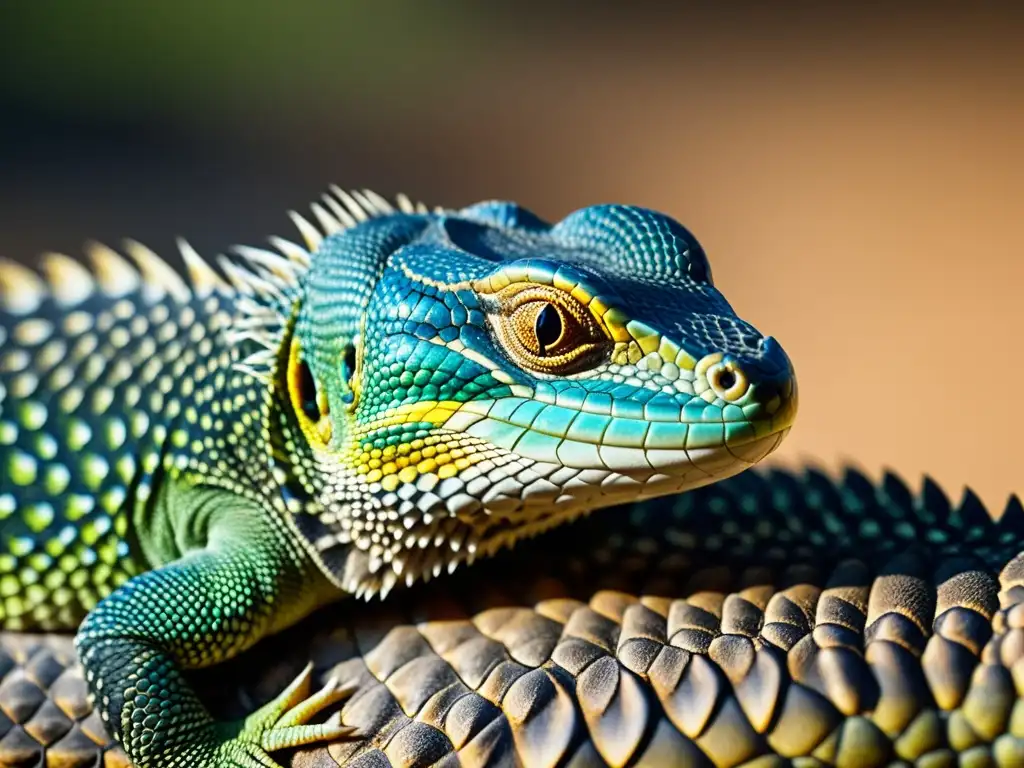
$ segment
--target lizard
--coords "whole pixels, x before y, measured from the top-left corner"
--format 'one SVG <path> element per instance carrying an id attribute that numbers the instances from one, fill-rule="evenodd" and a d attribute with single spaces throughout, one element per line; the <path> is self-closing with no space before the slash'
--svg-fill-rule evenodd
<path id="1" fill-rule="evenodd" d="M 1013 497 L 997 523 L 969 491 L 956 506 L 929 480 L 917 497 L 893 474 L 877 485 L 851 469 L 841 481 L 816 472 L 754 471 L 688 493 L 617 506 L 434 585 L 434 592 L 412 589 L 385 602 L 384 612 L 367 607 L 295 629 L 241 657 L 236 684 L 258 700 L 272 699 L 281 668 L 312 658 L 351 687 L 338 721 L 358 726 L 359 736 L 286 754 L 291 764 L 402 765 L 857 765 L 1020 765 L 1024 760 L 1019 723 L 1022 571 L 1023 509 Z M 0 716 L 0 749 L 0 764 L 35 765 L 43 750 L 54 765 L 120 765 L 96 712 L 82 699 L 80 669 L 55 639 L 0 634 Z"/>
<path id="2" fill-rule="evenodd" d="M 798 407 L 795 370 L 780 344 L 738 317 L 714 283 L 705 250 L 682 224 L 655 210 L 619 204 L 589 205 L 552 224 L 513 202 L 487 201 L 455 210 L 334 188 L 311 208 L 318 225 L 292 214 L 306 245 L 271 237 L 270 249 L 241 246 L 212 265 L 181 240 L 187 280 L 142 244 L 128 241 L 125 257 L 98 243 L 87 249 L 93 268 L 56 253 L 43 256 L 43 277 L 10 261 L 0 265 L 0 628 L 19 631 L 77 629 L 75 644 L 94 706 L 134 766 L 267 767 L 281 749 L 359 738 L 346 724 L 312 721 L 354 692 L 334 678 L 313 692 L 308 667 L 275 698 L 245 718 L 214 719 L 185 673 L 229 660 L 315 611 L 346 596 L 367 599 L 433 577 L 601 508 L 689 491 L 737 474 L 771 454 L 790 430 Z"/>

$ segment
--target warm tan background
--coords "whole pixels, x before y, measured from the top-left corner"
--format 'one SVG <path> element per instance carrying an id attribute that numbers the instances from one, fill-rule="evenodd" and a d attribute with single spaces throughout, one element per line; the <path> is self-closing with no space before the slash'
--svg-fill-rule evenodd
<path id="1" fill-rule="evenodd" d="M 310 200 L 332 181 L 454 205 L 491 197 L 515 198 L 550 218 L 598 201 L 634 202 L 668 211 L 690 226 L 712 256 L 717 281 L 742 314 L 786 346 L 800 374 L 802 410 L 783 457 L 855 461 L 874 474 L 888 465 L 917 481 L 926 470 L 956 495 L 969 483 L 993 506 L 1023 488 L 1024 260 L 1024 26 L 1010 4 L 971 10 L 826 10 L 748 10 L 656 11 L 635 3 L 563 3 L 557 12 L 541 3 L 274 3 L 269 0 L 208 4 L 196 0 L 182 4 L 3 4 L 0 21 L 0 253 L 29 261 L 41 249 L 76 250 L 85 238 L 134 236 L 165 252 L 178 232 L 206 252 L 289 228 L 282 211 Z"/>

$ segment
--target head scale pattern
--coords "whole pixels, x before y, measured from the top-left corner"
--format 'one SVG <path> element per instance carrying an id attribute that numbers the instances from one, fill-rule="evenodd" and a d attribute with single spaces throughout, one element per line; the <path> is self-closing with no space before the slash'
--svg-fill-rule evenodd
<path id="1" fill-rule="evenodd" d="M 295 524 L 339 584 L 351 592 L 373 594 L 456 566 L 583 513 L 624 500 L 687 490 L 742 471 L 774 450 L 792 425 L 796 409 L 795 378 L 789 361 L 779 345 L 739 318 L 713 283 L 707 258 L 694 237 L 670 217 L 641 208 L 610 204 L 582 209 L 551 225 L 515 203 L 485 202 L 460 210 L 381 215 L 322 240 L 296 292 L 293 320 L 283 338 L 283 427 L 294 474 L 313 503 L 294 515 Z"/>

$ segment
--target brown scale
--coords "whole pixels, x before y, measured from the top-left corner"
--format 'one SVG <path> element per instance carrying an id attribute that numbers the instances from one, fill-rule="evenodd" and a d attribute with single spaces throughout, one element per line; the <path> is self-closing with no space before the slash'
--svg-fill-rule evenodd
<path id="1" fill-rule="evenodd" d="M 21 635 L 6 633 L 0 643 L 0 766 L 83 766 L 102 765 L 106 768 L 127 767 L 129 763 L 120 748 L 112 744 L 101 721 L 88 702 L 86 685 L 69 637 Z"/>
<path id="2" fill-rule="evenodd" d="M 559 577 L 551 569 L 485 590 L 478 588 L 482 565 L 448 579 L 394 594 L 383 604 L 338 605 L 237 660 L 197 677 L 213 711 L 237 717 L 271 696 L 311 658 L 321 679 L 333 673 L 356 690 L 339 708 L 342 721 L 357 727 L 366 737 L 282 756 L 291 766 L 379 766 L 460 765 L 591 766 L 870 766 L 1024 765 L 1024 555 L 1013 560 L 996 576 L 965 559 L 934 571 L 916 555 L 898 555 L 876 570 L 855 559 L 839 561 L 829 570 L 798 563 L 778 569 L 683 568 L 629 578 L 602 573 L 589 581 L 576 570 Z M 123 765 L 89 705 L 69 640 L 5 635 L 0 641 L 0 765 L 63 766 Z"/>

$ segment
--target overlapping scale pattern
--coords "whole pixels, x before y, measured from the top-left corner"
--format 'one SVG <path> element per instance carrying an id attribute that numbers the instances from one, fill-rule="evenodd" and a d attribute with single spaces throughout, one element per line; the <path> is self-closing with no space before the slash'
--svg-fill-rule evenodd
<path id="1" fill-rule="evenodd" d="M 295 753 L 292 766 L 590 766 L 921 766 L 1020 766 L 1024 761 L 1024 508 L 1013 498 L 996 522 L 969 491 L 956 505 L 930 480 L 916 494 L 892 474 L 875 483 L 853 470 L 838 479 L 815 472 L 754 471 L 686 495 L 607 510 L 444 580 L 392 594 L 383 604 L 339 606 L 268 642 L 204 680 L 211 706 L 236 714 L 272 697 L 310 658 L 323 678 L 333 674 L 356 689 L 337 714 L 365 737 Z M 7 652 L 15 661 L 0 685 L 0 709 L 13 724 L 0 723 L 0 763 L 9 759 L 34 731 L 8 714 L 27 711 L 39 695 L 21 685 L 32 662 Z M 57 675 L 74 680 L 75 668 Z"/>
<path id="2" fill-rule="evenodd" d="M 0 766 L 102 766 L 106 768 L 130 768 L 122 750 L 112 743 L 99 715 L 87 701 L 87 687 L 70 638 L 63 636 L 20 636 L 7 633 L 0 645 Z"/>

